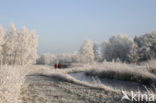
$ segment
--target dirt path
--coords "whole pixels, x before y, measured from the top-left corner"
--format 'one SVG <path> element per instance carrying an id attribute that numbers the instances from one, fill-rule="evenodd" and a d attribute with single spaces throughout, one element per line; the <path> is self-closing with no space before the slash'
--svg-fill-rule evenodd
<path id="1" fill-rule="evenodd" d="M 88 87 L 76 84 L 72 84 L 72 83 L 55 80 L 52 79 L 52 78 L 41 76 L 28 76 L 27 75 L 26 80 L 23 86 L 22 93 L 21 91 L 23 103 L 112 103 L 116 102 L 116 103 L 120 101 L 121 96 L 116 93 L 112 92 L 105 91 L 103 90 L 95 89 Z"/>

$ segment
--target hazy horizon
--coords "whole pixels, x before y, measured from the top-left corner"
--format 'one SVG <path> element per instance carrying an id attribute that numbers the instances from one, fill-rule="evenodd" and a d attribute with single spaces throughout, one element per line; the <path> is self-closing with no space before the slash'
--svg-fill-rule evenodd
<path id="1" fill-rule="evenodd" d="M 81 0 L 77 1 L 69 0 L 63 1 L 65 0 L 60 0 L 56 1 L 52 0 L 43 0 L 45 1 L 38 0 L 37 2 L 29 0 L 25 1 L 13 0 L 15 1 L 4 0 L 6 1 L 1 1 L 0 6 L 0 23 L 3 27 L 8 28 L 10 22 L 14 22 L 18 30 L 23 24 L 29 29 L 35 29 L 39 37 L 38 53 L 43 53 L 48 52 L 58 54 L 65 52 L 71 52 L 79 49 L 81 44 L 87 39 L 100 43 L 105 40 L 109 39 L 113 35 L 117 35 L 118 33 L 122 33 L 126 34 L 131 38 L 135 36 L 135 35 L 139 35 L 156 30 L 156 6 L 155 8 L 156 1 L 154 0 L 146 1 L 148 0 L 133 0 L 129 1 L 121 0 L 116 1 L 110 0 L 109 1 L 103 0 Z"/>

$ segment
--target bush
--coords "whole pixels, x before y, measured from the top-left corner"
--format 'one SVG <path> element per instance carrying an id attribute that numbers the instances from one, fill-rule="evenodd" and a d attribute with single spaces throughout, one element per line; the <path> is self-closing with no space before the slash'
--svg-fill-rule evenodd
<path id="1" fill-rule="evenodd" d="M 24 81 L 24 79 L 26 72 L 23 66 L 9 66 L 5 65 L 7 66 L 1 66 L 0 69 L 0 102 L 3 103 L 22 103 L 22 101 L 20 99 L 21 87 Z"/>

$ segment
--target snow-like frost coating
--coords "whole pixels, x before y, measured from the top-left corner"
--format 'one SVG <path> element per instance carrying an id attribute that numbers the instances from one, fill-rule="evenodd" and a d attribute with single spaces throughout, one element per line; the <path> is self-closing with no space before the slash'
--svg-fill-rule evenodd
<path id="1" fill-rule="evenodd" d="M 21 103 L 22 101 L 20 99 L 20 95 L 21 87 L 24 81 L 24 79 L 26 72 L 24 68 L 25 67 L 19 66 L 10 66 L 4 65 L 6 66 L 1 66 L 0 69 L 0 103 Z"/>

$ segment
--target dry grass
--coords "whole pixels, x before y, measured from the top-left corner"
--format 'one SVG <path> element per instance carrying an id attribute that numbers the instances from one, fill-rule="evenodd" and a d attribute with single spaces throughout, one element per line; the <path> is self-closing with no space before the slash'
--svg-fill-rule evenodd
<path id="1" fill-rule="evenodd" d="M 156 76 L 148 71 L 148 70 L 141 66 L 131 65 L 126 64 L 122 63 L 106 62 L 105 62 L 102 64 L 94 65 L 90 70 L 86 71 L 86 75 L 97 76 L 101 78 L 105 78 L 114 79 L 118 80 L 131 81 L 139 83 L 146 85 L 151 85 L 152 83 L 156 84 Z"/>
<path id="2" fill-rule="evenodd" d="M 100 82 L 96 81 L 96 83 L 94 84 L 87 82 L 78 80 L 71 76 L 67 74 L 59 72 L 61 73 L 58 73 L 58 71 L 53 71 L 51 72 L 47 72 L 34 74 L 31 75 L 44 76 L 50 78 L 53 80 L 61 81 L 73 83 L 80 85 L 86 86 L 91 88 L 98 89 L 102 89 L 112 91 L 117 91 L 117 89 L 112 88 L 105 85 Z"/>
<path id="3" fill-rule="evenodd" d="M 156 75 L 156 59 L 152 59 L 154 60 L 150 60 L 146 62 L 141 63 L 142 66 L 146 67 L 147 70 L 151 73 L 155 75 Z"/>
<path id="4" fill-rule="evenodd" d="M 88 82 L 80 81 L 74 78 L 67 74 L 59 73 L 54 73 L 50 75 L 51 78 L 56 79 L 59 81 L 63 81 L 72 83 L 80 85 L 89 87 L 94 89 L 98 89 L 106 91 L 111 94 L 112 93 L 114 93 L 122 97 L 123 95 L 120 89 L 116 89 L 105 85 L 100 82 L 96 81 L 96 84 L 91 84 Z M 146 91 L 143 91 L 143 92 L 139 90 L 134 92 L 136 94 L 140 93 L 141 94 L 147 94 L 148 96 L 152 94 L 152 96 L 153 94 L 155 98 L 156 96 L 156 90 L 154 86 L 152 89 L 150 89 L 145 87 L 146 89 Z M 130 91 L 126 91 L 130 98 L 131 98 L 131 94 L 130 96 L 131 92 Z M 137 103 L 141 103 L 146 102 L 145 97 L 144 100 Z M 123 103 L 132 103 L 129 101 L 124 102 L 123 100 Z M 155 103 L 156 101 L 152 102 Z M 137 95 L 136 98 L 138 98 Z"/>
<path id="5" fill-rule="evenodd" d="M 75 72 L 82 72 L 80 71 L 91 73 L 98 76 L 102 75 L 102 77 L 104 72 L 108 79 L 110 74 L 112 78 L 110 79 L 117 79 L 133 81 L 137 82 L 142 83 L 144 84 L 144 80 L 145 78 L 150 80 L 154 80 L 155 76 L 155 75 L 149 72 L 148 71 L 145 66 L 131 65 L 126 64 L 122 63 L 104 62 L 103 64 L 85 65 L 86 66 L 77 67 L 66 69 L 57 69 L 57 70 L 47 67 L 42 66 L 38 66 L 30 67 L 31 68 L 36 68 L 37 72 L 36 70 L 37 75 L 45 76 L 49 78 L 51 80 L 55 80 L 53 81 L 60 82 L 61 80 L 61 83 L 68 82 L 72 84 L 76 84 L 80 86 L 85 86 L 89 88 L 98 89 L 105 91 L 106 91 L 111 94 L 111 93 L 118 94 L 119 96 L 119 98 L 123 96 L 121 90 L 119 89 L 115 89 L 112 87 L 107 86 L 103 84 L 100 82 L 96 81 L 96 84 L 91 84 L 87 82 L 81 81 L 80 81 L 69 75 L 66 73 Z M 151 89 L 152 90 L 148 89 L 146 89 L 148 90 L 143 92 L 146 94 L 156 94 L 156 92 Z M 129 90 L 128 92 L 127 90 L 126 92 L 130 94 Z M 108 71 L 113 71 L 113 73 L 111 72 Z M 128 103 L 127 101 L 124 103 Z M 35 73 L 35 71 L 32 72 Z M 139 81 L 136 80 L 139 79 Z M 38 67 L 38 71 L 37 69 Z M 138 92 L 140 92 L 139 90 Z"/>
<path id="6" fill-rule="evenodd" d="M 0 69 L 0 103 L 20 103 L 23 101 L 20 101 L 20 93 L 21 85 L 23 84 L 26 71 L 25 70 L 23 66 L 9 66 L 5 65 L 7 66 L 1 66 Z"/>
<path id="7" fill-rule="evenodd" d="M 58 71 L 53 72 L 55 71 L 51 72 L 50 74 L 50 72 L 43 74 L 44 73 L 38 74 L 37 75 L 47 76 L 45 77 L 51 78 L 51 79 L 56 81 L 57 82 L 61 81 L 62 82 L 68 82 L 74 84 L 81 85 L 79 86 L 84 86 L 94 89 L 98 89 L 106 91 L 111 94 L 112 93 L 118 94 L 120 98 L 121 97 L 123 96 L 121 91 L 120 89 L 116 89 L 105 85 L 103 84 L 101 84 L 101 82 L 96 81 L 96 84 L 91 84 L 88 82 L 80 81 L 67 74 L 61 73 L 56 72 Z M 147 90 L 143 92 L 139 91 L 140 90 L 133 92 L 136 94 L 139 92 L 143 94 L 147 94 L 148 95 L 153 94 L 156 98 L 156 92 L 150 89 L 147 89 Z M 131 97 L 130 93 L 131 95 L 130 91 L 127 91 L 125 92 L 129 94 L 129 97 Z M 130 103 L 126 101 L 127 102 L 122 102 L 125 103 Z M 142 103 L 142 102 L 143 101 L 139 102 Z"/>

